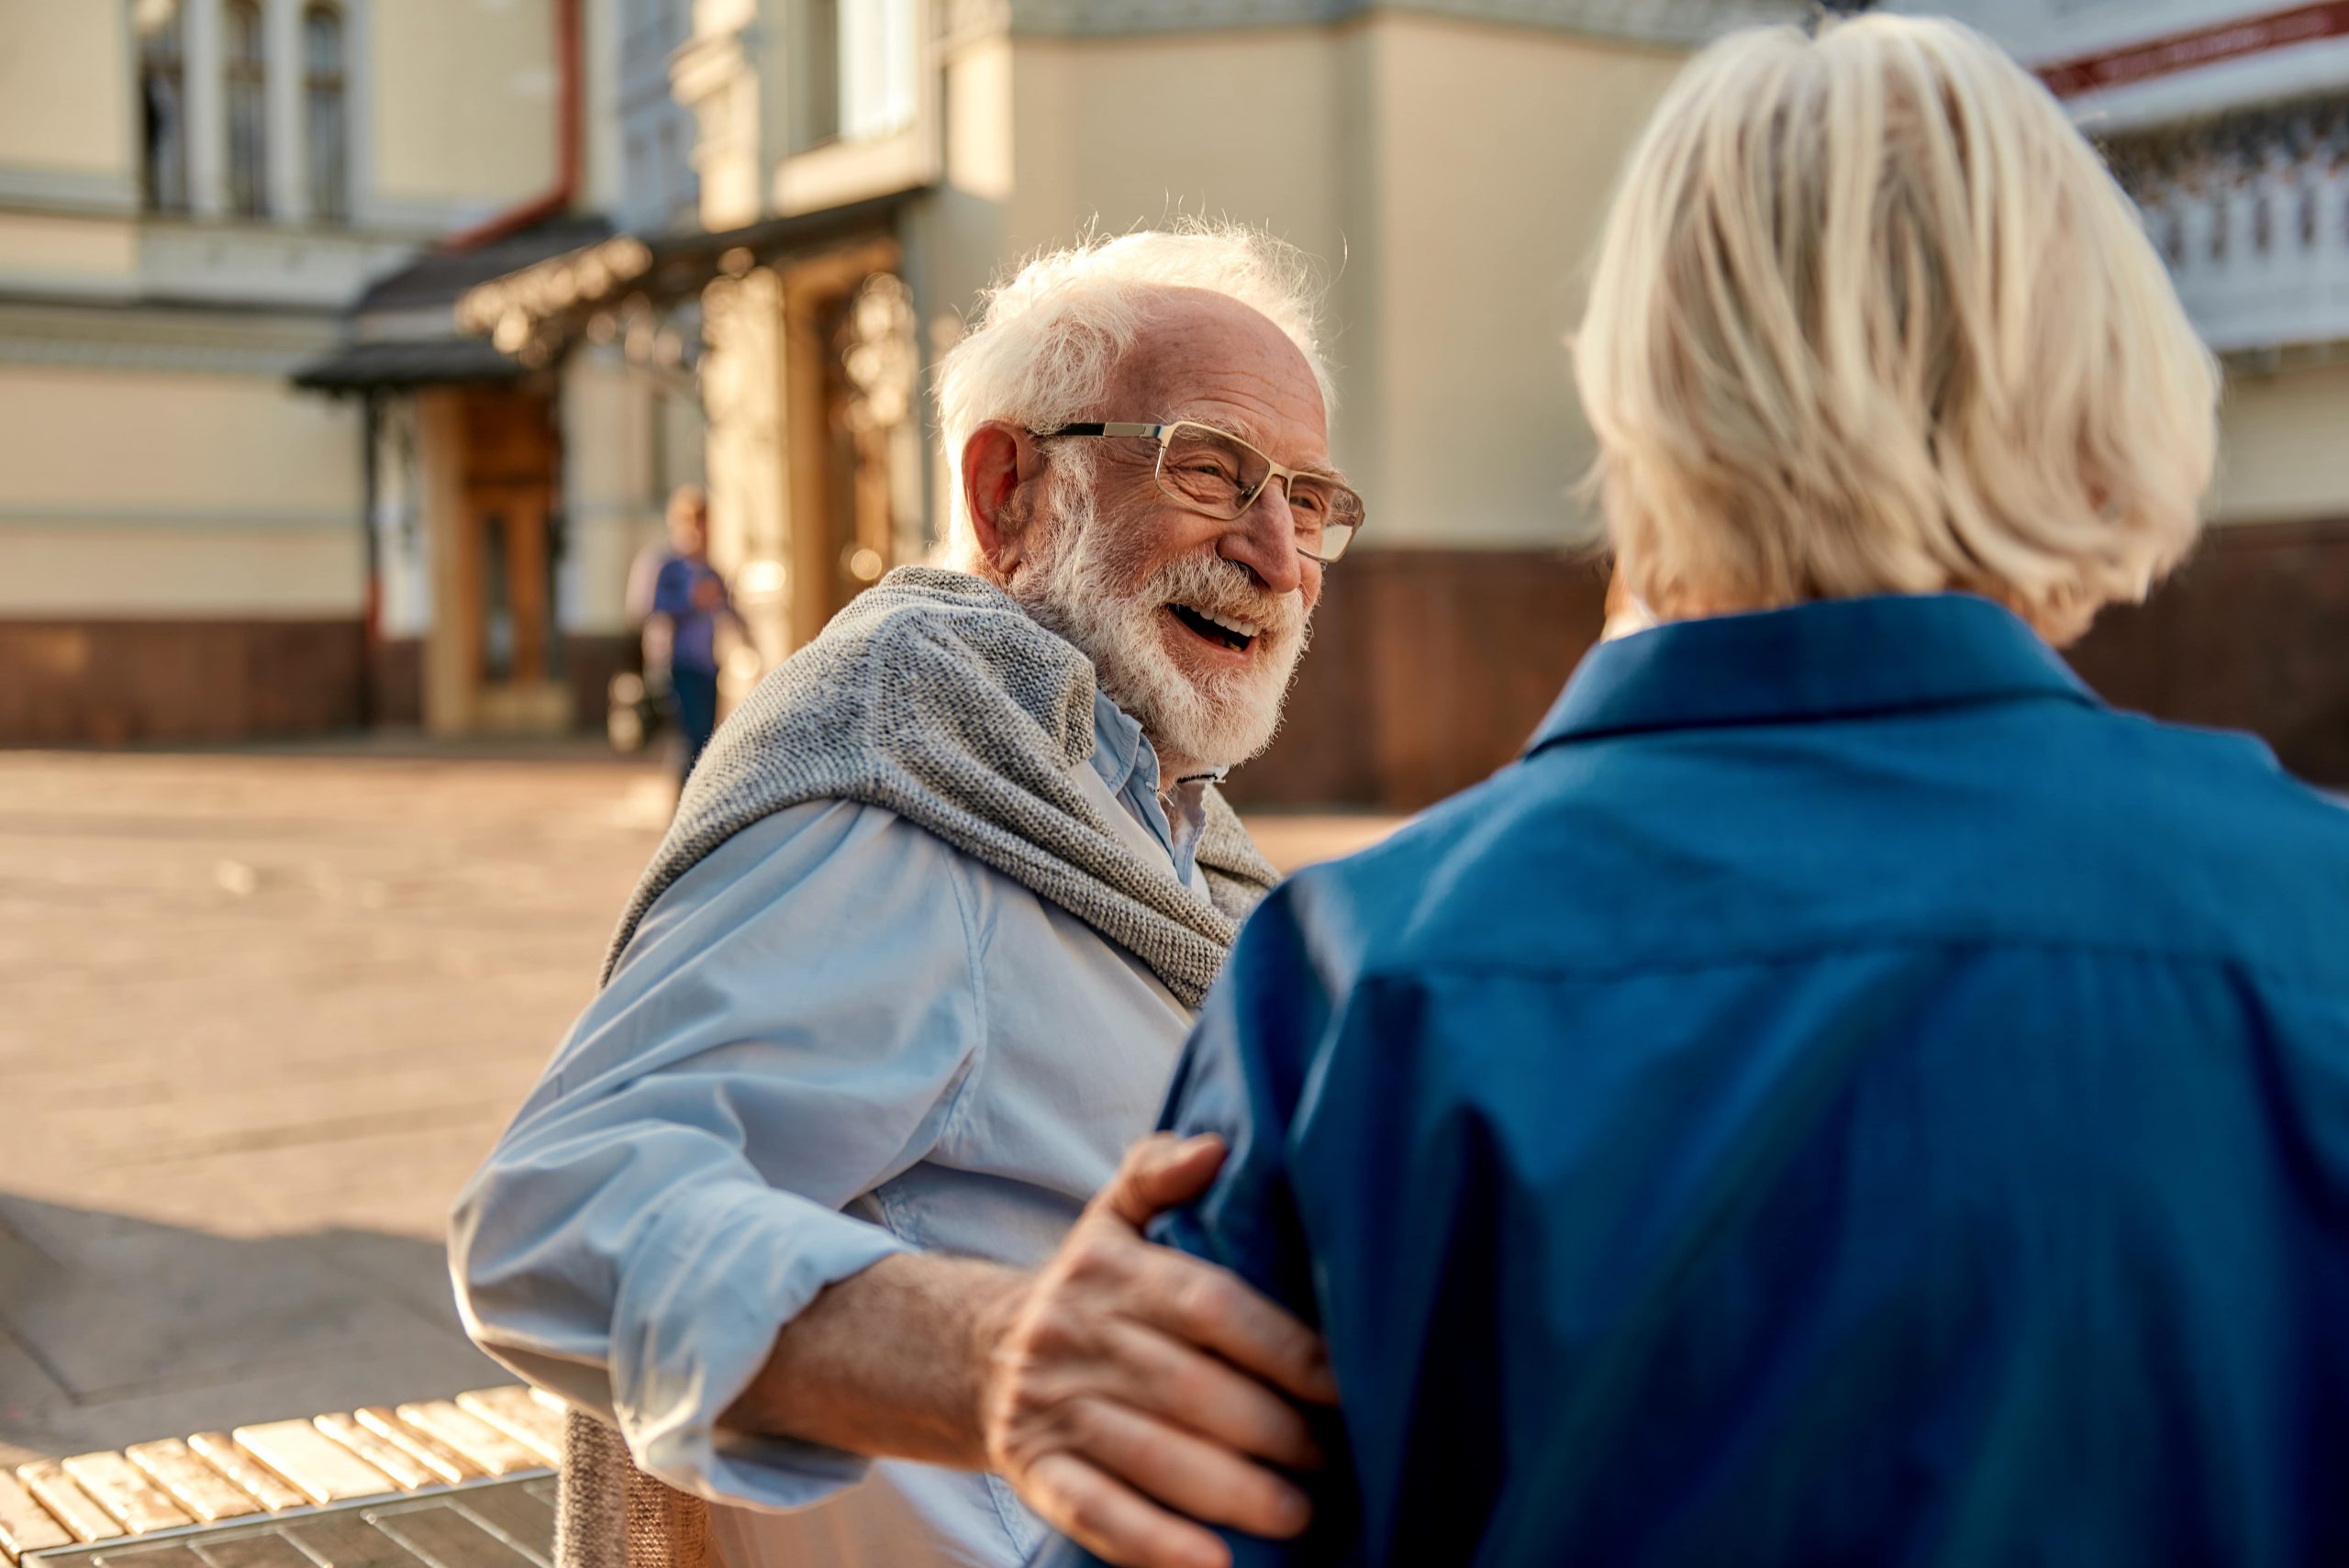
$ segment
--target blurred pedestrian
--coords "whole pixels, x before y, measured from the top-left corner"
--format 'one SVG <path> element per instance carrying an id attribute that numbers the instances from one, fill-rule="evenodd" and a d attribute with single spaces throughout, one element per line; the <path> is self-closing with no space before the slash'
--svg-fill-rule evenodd
<path id="1" fill-rule="evenodd" d="M 2256 739 L 2161 725 L 2105 707 L 2055 653 L 2108 605 L 2138 599 L 2188 552 L 2213 462 L 2218 379 L 2124 198 L 2047 92 L 1976 33 L 1947 20 L 1878 18 L 1731 35 L 1687 67 L 1636 148 L 1606 225 L 1575 356 L 1631 626 L 1588 654 L 1519 763 L 1352 861 L 1304 872 L 1273 893 L 1244 929 L 1178 1070 L 1169 1126 L 1230 1140 L 1226 1170 L 1163 1236 L 1232 1269 L 1324 1331 L 1342 1399 L 1308 1533 L 1282 1546 L 1231 1537 L 1239 1562 L 1550 1565 L 2311 1566 L 2349 1559 L 2349 812 L 2288 777 Z"/>
<path id="2" fill-rule="evenodd" d="M 655 574 L 641 640 L 648 678 L 657 689 L 665 687 L 678 741 L 678 777 L 681 789 L 713 735 L 718 721 L 718 629 L 722 621 L 749 641 L 750 632 L 734 607 L 724 576 L 708 562 L 708 499 L 701 486 L 687 484 L 672 494 L 667 511 L 670 550 Z"/>

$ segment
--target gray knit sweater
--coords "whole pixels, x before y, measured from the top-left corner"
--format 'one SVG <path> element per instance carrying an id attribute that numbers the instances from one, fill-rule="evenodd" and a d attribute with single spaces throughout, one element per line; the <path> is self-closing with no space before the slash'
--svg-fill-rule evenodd
<path id="1" fill-rule="evenodd" d="M 632 895 L 604 964 L 607 981 L 647 911 L 665 889 L 729 838 L 772 813 L 810 801 L 837 798 L 887 808 L 1074 915 L 1145 963 L 1186 1006 L 1196 1007 L 1228 952 L 1238 922 L 1277 876 L 1212 788 L 1198 857 L 1215 907 L 1201 905 L 1165 865 L 1130 851 L 1070 778 L 1093 751 L 1095 669 L 1076 649 L 1033 620 L 1002 590 L 967 574 L 904 567 L 853 601 L 818 637 L 770 674 L 718 733 L 691 776 L 671 828 Z M 637 1472 L 618 1431 L 575 1412 L 570 1421 L 558 1512 L 558 1568 L 701 1568 L 707 1552 L 707 1505 Z"/>

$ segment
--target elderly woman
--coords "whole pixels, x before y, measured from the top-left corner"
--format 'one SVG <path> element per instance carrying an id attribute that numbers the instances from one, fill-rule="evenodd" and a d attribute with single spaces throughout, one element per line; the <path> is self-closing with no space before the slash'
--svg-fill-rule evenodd
<path id="1" fill-rule="evenodd" d="M 2215 378 L 2122 195 L 2044 91 L 1975 33 L 1943 21 L 1879 18 L 1731 36 L 1692 62 L 1637 147 L 1608 224 L 1575 356 L 1621 579 L 1650 624 L 1589 655 L 1518 763 L 1363 856 L 1296 877 L 1250 923 L 1187 1050 L 1168 1121 L 1231 1146 L 1210 1195 L 1166 1229 L 1319 1322 L 1342 1393 L 1306 1534 L 1284 1544 L 1186 1537 L 1187 1562 L 1652 1565 L 2339 1563 L 2349 1560 L 2349 815 L 2285 775 L 2255 740 L 2158 725 L 2104 706 L 2054 652 L 2109 603 L 2139 598 L 2188 551 L 2212 460 Z"/>

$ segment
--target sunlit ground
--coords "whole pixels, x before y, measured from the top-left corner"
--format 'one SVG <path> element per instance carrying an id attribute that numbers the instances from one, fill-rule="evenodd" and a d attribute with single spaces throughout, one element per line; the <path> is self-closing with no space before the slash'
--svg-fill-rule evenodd
<path id="1" fill-rule="evenodd" d="M 0 1463 L 507 1381 L 465 1344 L 450 1305 L 439 1238 L 448 1205 L 587 995 L 610 926 L 665 823 L 669 786 L 657 766 L 617 762 L 582 746 L 518 759 L 384 755 L 379 747 L 340 755 L 0 754 Z M 1273 817 L 1257 824 L 1268 853 L 1287 867 L 1350 851 L 1387 829 L 1378 818 Z"/>

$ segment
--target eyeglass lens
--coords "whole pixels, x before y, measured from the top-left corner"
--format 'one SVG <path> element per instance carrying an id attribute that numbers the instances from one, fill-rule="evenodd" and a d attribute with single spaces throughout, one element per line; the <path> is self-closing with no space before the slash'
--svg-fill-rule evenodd
<path id="1" fill-rule="evenodd" d="M 1208 427 L 1179 423 L 1167 433 L 1157 469 L 1161 484 L 1174 499 L 1216 517 L 1235 518 L 1257 497 L 1271 473 L 1268 459 L 1250 447 Z M 1295 522 L 1299 552 L 1325 562 L 1341 553 L 1362 520 L 1362 499 L 1348 487 L 1321 476 L 1298 474 L 1285 481 L 1288 506 Z"/>

